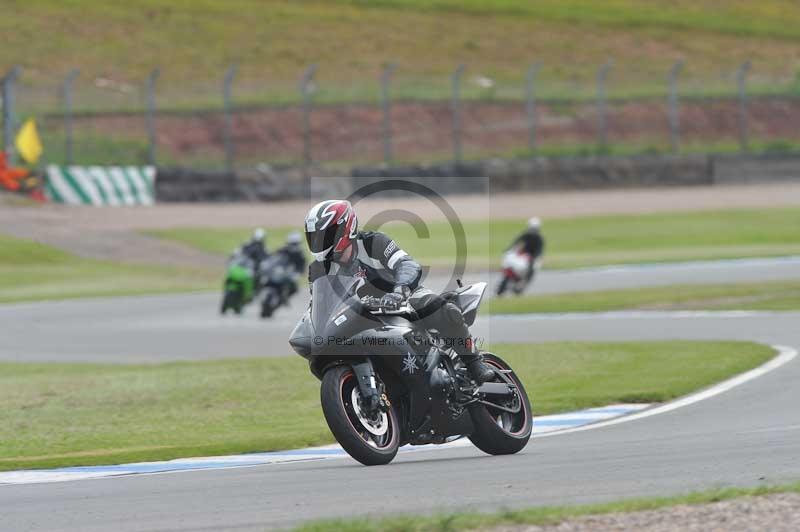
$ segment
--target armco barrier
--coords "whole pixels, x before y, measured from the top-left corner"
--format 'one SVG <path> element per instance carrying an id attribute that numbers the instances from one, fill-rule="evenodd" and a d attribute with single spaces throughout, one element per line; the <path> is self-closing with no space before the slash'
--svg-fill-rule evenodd
<path id="1" fill-rule="evenodd" d="M 158 168 L 156 184 L 156 196 L 159 202 L 220 202 L 243 201 L 267 201 L 324 196 L 337 196 L 348 195 L 350 188 L 350 178 L 341 173 L 317 167 L 305 169 L 301 167 L 273 167 L 266 165 L 260 165 L 255 169 L 238 171 L 234 173 L 223 171 L 207 171 L 176 167 Z M 314 189 L 309 190 L 309 179 L 305 176 L 314 176 L 310 181 Z"/>
<path id="2" fill-rule="evenodd" d="M 715 184 L 726 184 L 795 181 L 800 182 L 800 156 L 787 154 L 754 155 L 722 155 L 712 157 L 713 171 L 713 180 Z"/>
<path id="3" fill-rule="evenodd" d="M 712 182 L 711 168 L 708 157 L 702 156 L 672 157 L 647 156 L 641 157 L 534 158 L 528 159 L 495 159 L 457 164 L 448 163 L 435 165 L 386 168 L 354 168 L 352 174 L 355 182 L 361 186 L 376 178 L 410 178 L 443 182 L 450 185 L 453 193 L 482 192 L 461 189 L 458 176 L 489 176 L 491 191 L 514 191 L 560 189 L 578 189 L 681 185 L 706 185 Z M 436 189 L 443 190 L 441 184 Z"/>
<path id="4" fill-rule="evenodd" d="M 114 206 L 135 205 L 152 205 L 156 199 L 154 185 L 156 172 L 154 167 L 117 166 L 61 166 L 51 165 L 46 168 L 45 185 L 45 194 L 52 202 L 75 205 Z"/>
<path id="5" fill-rule="evenodd" d="M 710 155 L 560 158 L 494 159 L 470 162 L 382 167 L 357 167 L 352 169 L 349 177 L 340 172 L 318 167 L 306 169 L 299 167 L 269 167 L 233 174 L 222 172 L 206 172 L 180 168 L 158 169 L 156 188 L 159 201 L 260 201 L 329 196 L 344 196 L 376 180 L 403 178 L 431 186 L 437 191 L 455 194 L 487 193 L 483 188 L 473 189 L 477 181 L 458 179 L 462 177 L 489 177 L 490 192 L 671 186 L 706 186 L 716 184 L 751 182 L 800 181 L 800 155 L 782 154 L 763 155 Z M 314 188 L 308 191 L 308 175 L 316 177 L 310 181 Z"/>

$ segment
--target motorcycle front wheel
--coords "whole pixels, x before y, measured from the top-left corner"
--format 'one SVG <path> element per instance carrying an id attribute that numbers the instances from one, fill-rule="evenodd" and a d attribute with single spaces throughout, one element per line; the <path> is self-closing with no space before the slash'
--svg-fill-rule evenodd
<path id="1" fill-rule="evenodd" d="M 475 430 L 469 437 L 473 444 L 485 453 L 493 455 L 513 454 L 522 450 L 527 444 L 531 436 L 533 427 L 532 410 L 526 391 L 522 383 L 508 364 L 499 357 L 489 353 L 484 353 L 484 362 L 498 373 L 494 380 L 496 382 L 505 382 L 509 381 L 515 385 L 517 392 L 514 396 L 509 398 L 498 408 L 482 404 L 477 404 L 472 407 L 470 412 Z"/>
<path id="2" fill-rule="evenodd" d="M 360 403 L 361 397 L 354 371 L 348 366 L 335 366 L 324 373 L 321 386 L 321 402 L 324 415 L 331 432 L 349 455 L 364 465 L 382 465 L 391 462 L 398 450 L 400 441 L 400 429 L 396 408 L 393 404 L 387 411 L 371 417 L 361 409 Z"/>
<path id="3" fill-rule="evenodd" d="M 502 279 L 499 284 L 496 291 L 496 295 L 498 296 L 502 296 L 506 290 L 507 287 L 509 283 L 509 277 L 504 274 Z"/>
<path id="4" fill-rule="evenodd" d="M 230 288 L 226 288 L 224 293 L 223 298 L 220 309 L 221 314 L 225 315 L 228 309 L 233 309 L 235 313 L 239 314 L 241 311 L 241 299 L 239 291 Z"/>
<path id="5" fill-rule="evenodd" d="M 261 318 L 266 318 L 271 317 L 274 311 L 279 305 L 277 301 L 279 297 L 274 288 L 270 287 L 266 287 L 262 302 L 261 313 Z"/>

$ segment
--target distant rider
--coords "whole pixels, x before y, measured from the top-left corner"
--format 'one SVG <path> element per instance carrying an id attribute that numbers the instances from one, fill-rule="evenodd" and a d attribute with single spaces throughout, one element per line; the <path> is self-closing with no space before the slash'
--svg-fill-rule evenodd
<path id="1" fill-rule="evenodd" d="M 262 261 L 268 257 L 268 253 L 266 248 L 265 241 L 266 234 L 263 228 L 257 228 L 254 231 L 250 239 L 241 246 L 242 253 L 252 260 L 256 268 Z"/>
<path id="2" fill-rule="evenodd" d="M 343 200 L 325 200 L 312 207 L 305 219 L 305 234 L 309 248 L 315 260 L 309 265 L 309 282 L 330 274 L 361 277 L 364 281 L 358 289 L 358 296 L 370 295 L 381 297 L 381 304 L 387 308 L 398 308 L 406 302 L 415 310 L 420 319 L 425 321 L 427 326 L 437 329 L 466 364 L 472 378 L 480 384 L 494 377 L 494 371 L 485 364 L 476 350 L 460 309 L 437 294 L 419 284 L 421 276 L 421 266 L 417 263 L 388 236 L 380 232 L 359 232 L 356 214 L 350 202 Z"/>
<path id="3" fill-rule="evenodd" d="M 301 236 L 299 232 L 292 232 L 287 237 L 286 245 L 279 249 L 276 253 L 284 256 L 291 272 L 288 283 L 289 283 L 287 297 L 292 295 L 297 292 L 298 287 L 296 279 L 305 270 L 306 264 L 306 257 L 301 245 Z"/>
<path id="4" fill-rule="evenodd" d="M 542 255 L 544 251 L 545 243 L 544 239 L 541 234 L 541 220 L 537 217 L 531 217 L 528 222 L 528 228 L 518 236 L 516 238 L 507 249 L 508 250 L 518 247 L 530 258 L 528 269 L 526 276 L 526 282 L 531 282 L 535 271 L 534 268 L 535 263 Z"/>

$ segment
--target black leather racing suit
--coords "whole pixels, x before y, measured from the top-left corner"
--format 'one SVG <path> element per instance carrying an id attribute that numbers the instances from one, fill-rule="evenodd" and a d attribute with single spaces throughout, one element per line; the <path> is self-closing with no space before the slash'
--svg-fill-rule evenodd
<path id="1" fill-rule="evenodd" d="M 276 252 L 284 257 L 286 262 L 293 271 L 293 275 L 290 276 L 289 283 L 289 295 L 296 293 L 298 288 L 296 279 L 297 275 L 302 274 L 303 270 L 305 269 L 306 261 L 305 255 L 299 244 L 287 244 Z"/>
<path id="2" fill-rule="evenodd" d="M 425 327 L 437 329 L 442 336 L 467 363 L 476 356 L 468 345 L 469 331 L 459 308 L 439 295 L 420 285 L 421 266 L 416 262 L 389 237 L 382 232 L 359 232 L 354 242 L 354 252 L 351 261 L 346 264 L 329 261 L 311 263 L 309 267 L 309 280 L 310 284 L 319 277 L 330 274 L 341 275 L 351 275 L 363 278 L 364 282 L 357 292 L 360 297 L 367 295 L 378 297 L 394 291 L 396 287 L 408 287 L 409 292 L 408 303 L 416 312 Z"/>
<path id="3" fill-rule="evenodd" d="M 526 281 L 530 282 L 534 273 L 534 262 L 540 257 L 544 251 L 545 242 L 538 229 L 529 229 L 517 236 L 509 247 L 509 249 L 519 245 L 525 253 L 529 255 L 531 259 L 529 264 Z"/>
<path id="4" fill-rule="evenodd" d="M 263 241 L 259 240 L 251 240 L 241 246 L 242 252 L 250 258 L 255 263 L 256 267 L 265 259 L 269 256 Z"/>

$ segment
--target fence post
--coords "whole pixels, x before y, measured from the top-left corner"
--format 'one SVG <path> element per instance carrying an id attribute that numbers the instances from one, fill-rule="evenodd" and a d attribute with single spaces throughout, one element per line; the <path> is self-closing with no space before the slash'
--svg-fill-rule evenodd
<path id="1" fill-rule="evenodd" d="M 537 127 L 536 112 L 535 85 L 536 75 L 541 67 L 541 63 L 537 62 L 529 67 L 526 78 L 526 112 L 528 123 L 528 147 L 531 155 L 536 154 L 537 142 Z"/>
<path id="2" fill-rule="evenodd" d="M 311 164 L 313 160 L 312 155 L 311 130 L 310 117 L 312 109 L 313 78 L 317 69 L 317 64 L 312 64 L 306 69 L 301 78 L 300 85 L 300 90 L 303 102 L 303 163 L 307 166 Z"/>
<path id="3" fill-rule="evenodd" d="M 154 68 L 148 76 L 146 84 L 146 126 L 148 138 L 148 164 L 156 166 L 156 130 L 155 117 L 156 113 L 155 92 L 156 83 L 160 73 L 159 68 Z"/>
<path id="4" fill-rule="evenodd" d="M 390 87 L 392 78 L 396 65 L 389 63 L 384 66 L 381 77 L 381 97 L 383 116 L 383 141 L 384 161 L 387 166 L 391 164 L 393 158 L 392 145 L 391 99 L 390 94 Z"/>
<path id="5" fill-rule="evenodd" d="M 751 60 L 746 60 L 738 69 L 736 75 L 738 90 L 738 124 L 740 149 L 745 152 L 749 150 L 749 127 L 748 102 L 746 88 L 746 79 L 751 67 Z"/>
<path id="6" fill-rule="evenodd" d="M 232 132 L 233 127 L 231 87 L 238 69 L 238 65 L 232 65 L 226 70 L 223 81 L 223 99 L 224 121 L 224 130 L 225 168 L 228 173 L 232 174 L 234 171 L 234 144 Z"/>
<path id="7" fill-rule="evenodd" d="M 14 108 L 15 104 L 14 99 L 14 95 L 15 83 L 21 72 L 21 67 L 15 66 L 10 69 L 0 81 L 0 102 L 2 105 L 2 119 L 3 141 L 2 147 L 6 154 L 8 163 L 12 165 L 15 161 L 14 141 L 13 141 L 15 122 Z"/>
<path id="8" fill-rule="evenodd" d="M 454 161 L 459 164 L 462 160 L 462 151 L 460 101 L 460 91 L 461 81 L 465 68 L 465 64 L 459 64 L 451 76 L 452 86 L 452 100 L 451 104 L 452 116 L 452 133 L 454 156 Z"/>
<path id="9" fill-rule="evenodd" d="M 79 70 L 73 69 L 68 72 L 63 81 L 62 90 L 64 113 L 65 149 L 65 165 L 71 165 L 74 163 L 73 152 L 73 119 L 72 115 L 73 93 L 73 85 L 75 80 L 79 74 Z"/>
<path id="10" fill-rule="evenodd" d="M 669 72 L 668 79 L 668 118 L 670 130 L 670 142 L 672 153 L 678 154 L 680 147 L 680 127 L 679 106 L 677 84 L 677 78 L 684 66 L 684 60 L 679 60 L 674 63 Z"/>
<path id="11" fill-rule="evenodd" d="M 596 78 L 597 88 L 597 127 L 598 143 L 601 148 L 606 148 L 608 143 L 607 122 L 607 106 L 606 83 L 609 73 L 613 64 L 609 61 L 604 64 L 598 69 Z"/>

